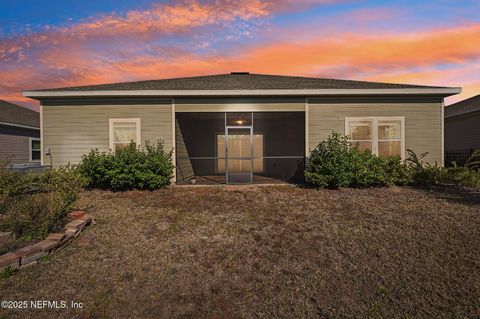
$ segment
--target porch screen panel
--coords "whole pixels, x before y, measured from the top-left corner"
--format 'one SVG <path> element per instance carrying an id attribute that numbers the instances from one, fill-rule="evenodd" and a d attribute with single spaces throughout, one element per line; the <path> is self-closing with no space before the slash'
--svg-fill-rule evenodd
<path id="1" fill-rule="evenodd" d="M 218 145 L 218 136 L 225 134 L 225 113 L 221 112 L 193 112 L 191 113 L 176 113 L 176 117 L 178 125 L 176 135 L 176 150 L 185 150 L 180 153 L 177 152 L 176 164 L 177 168 L 177 183 L 189 183 L 191 178 L 207 178 L 213 182 L 224 183 L 225 179 L 225 172 L 219 171 L 219 167 L 225 166 L 225 156 L 224 151 L 219 153 L 217 149 Z M 187 167 L 191 167 L 190 171 Z"/>
<path id="2" fill-rule="evenodd" d="M 302 182 L 305 165 L 305 112 L 257 112 L 253 114 L 253 122 L 254 136 L 261 136 L 261 138 L 253 138 L 254 160 L 254 166 L 262 167 L 262 172 L 258 171 L 254 173 L 254 183 L 256 177 L 259 182 L 264 177 L 290 182 Z M 264 150 L 259 151 L 260 147 Z"/>

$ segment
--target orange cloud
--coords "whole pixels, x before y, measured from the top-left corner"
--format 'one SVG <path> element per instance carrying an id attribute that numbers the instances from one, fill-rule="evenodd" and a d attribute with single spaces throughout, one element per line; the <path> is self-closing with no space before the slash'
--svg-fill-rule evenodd
<path id="1" fill-rule="evenodd" d="M 52 28 L 44 32 L 30 34 L 11 39 L 0 40 L 0 60 L 7 62 L 20 62 L 28 60 L 28 56 L 40 51 L 50 50 L 54 48 L 63 48 L 93 41 L 97 39 L 104 39 L 108 42 L 112 41 L 115 36 L 124 39 L 131 37 L 139 37 L 144 39 L 169 34 L 186 32 L 202 26 L 226 23 L 227 24 L 237 19 L 246 20 L 264 17 L 270 14 L 269 9 L 273 3 L 260 0 L 242 0 L 234 1 L 230 0 L 222 1 L 218 0 L 201 3 L 196 0 L 186 0 L 174 5 L 153 4 L 151 9 L 141 11 L 137 10 L 132 10 L 123 15 L 108 15 L 92 18 L 87 21 L 67 27 L 57 28 Z"/>
<path id="2" fill-rule="evenodd" d="M 473 94 L 480 86 L 476 80 L 477 73 L 469 72 L 480 57 L 480 47 L 476 44 L 480 36 L 480 24 L 465 26 L 419 32 L 398 32 L 374 36 L 363 32 L 355 33 L 332 32 L 328 37 L 314 34 L 300 40 L 264 42 L 260 44 L 243 46 L 237 44 L 236 50 L 229 54 L 222 54 L 211 51 L 207 54 L 194 53 L 191 49 L 161 48 L 153 53 L 146 54 L 127 47 L 120 48 L 123 57 L 111 60 L 95 50 L 77 43 L 71 43 L 61 48 L 52 47 L 34 56 L 44 69 L 35 64 L 29 64 L 23 67 L 3 69 L 0 90 L 15 100 L 20 100 L 19 92 L 24 89 L 78 85 L 220 73 L 236 70 L 264 73 L 317 76 L 452 86 L 467 85 L 466 94 Z M 150 10 L 152 15 L 140 16 L 140 12 L 131 12 L 124 18 L 110 16 L 73 27 L 74 34 L 89 38 L 89 32 L 106 35 L 110 32 L 122 34 L 143 33 L 161 26 L 155 19 L 159 16 L 172 21 L 159 30 L 170 32 L 184 28 L 209 24 L 213 21 L 233 21 L 234 17 L 252 18 L 264 16 L 291 3 L 285 0 L 274 9 L 272 3 L 253 0 L 243 0 L 239 2 L 228 2 L 226 7 L 216 7 L 214 1 L 202 6 L 197 1 L 189 1 L 180 6 L 162 6 L 161 12 Z M 447 64 L 455 66 L 444 70 L 438 69 L 438 64 Z M 14 53 L 23 51 L 12 46 Z M 0 59 L 2 53 L 0 45 Z"/>
<path id="3" fill-rule="evenodd" d="M 154 4 L 152 9 L 140 11 L 134 10 L 127 13 L 125 17 L 121 17 L 114 15 L 108 15 L 101 18 L 77 25 L 70 29 L 71 32 L 86 37 L 102 35 L 114 35 L 121 34 L 124 36 L 130 34 L 141 34 L 143 35 L 154 32 L 172 32 L 187 28 L 189 29 L 204 25 L 212 24 L 223 21 L 230 21 L 237 18 L 247 20 L 256 17 L 268 16 L 269 12 L 267 9 L 269 3 L 259 0 L 221 1 L 214 1 L 209 3 L 203 4 L 195 0 L 190 0 L 174 5 L 164 5 Z"/>
<path id="4" fill-rule="evenodd" d="M 399 33 L 384 35 L 378 37 L 360 34 L 334 34 L 329 38 L 319 38 L 301 42 L 276 43 L 256 48 L 247 53 L 245 59 L 253 62 L 253 68 L 268 71 L 278 70 L 280 65 L 282 74 L 294 71 L 305 73 L 322 73 L 323 69 L 328 69 L 339 66 L 366 69 L 384 68 L 408 68 L 414 66 L 442 63 L 460 63 L 480 57 L 480 47 L 477 43 L 477 39 L 480 39 L 480 25 L 462 27 L 419 33 L 414 35 Z"/>
<path id="5" fill-rule="evenodd" d="M 462 93 L 460 94 L 449 97 L 445 100 L 445 104 L 448 105 L 470 97 L 476 95 L 480 94 L 480 83 L 478 75 L 480 72 L 480 62 L 476 62 L 463 64 L 459 66 L 446 68 L 447 69 L 437 70 L 430 67 L 423 68 L 415 72 L 396 72 L 376 74 L 365 78 L 367 80 L 396 83 L 410 83 L 427 85 L 448 86 L 462 86 Z"/>
<path id="6" fill-rule="evenodd" d="M 399 70 L 406 70 L 420 66 L 434 66 L 440 63 L 466 63 L 471 60 L 480 58 L 480 49 L 475 40 L 480 37 L 480 24 L 471 26 L 426 32 L 413 35 L 396 33 L 377 37 L 354 34 L 336 34 L 330 39 L 319 38 L 301 42 L 287 42 L 263 44 L 258 46 L 238 49 L 236 54 L 227 56 L 219 55 L 205 56 L 182 52 L 173 59 L 165 59 L 155 56 L 133 57 L 122 62 L 101 66 L 109 69 L 112 74 L 119 73 L 135 77 L 159 76 L 201 73 L 210 73 L 221 70 L 240 69 L 266 73 L 320 75 L 342 76 L 343 70 L 353 70 L 361 75 L 370 72 L 387 71 L 393 74 Z M 54 54 L 49 58 L 53 62 L 63 58 Z M 78 63 L 84 55 L 81 51 L 78 55 Z M 439 73 L 430 75 L 434 78 Z"/>
<path id="7" fill-rule="evenodd" d="M 267 17 L 273 13 L 288 9 L 303 7 L 315 4 L 326 4 L 346 1 L 344 0 L 301 0 L 297 1 L 283 0 L 215 0 L 201 2 L 197 0 L 184 0 L 173 5 L 163 4 L 153 4 L 149 10 L 132 10 L 122 15 L 114 14 L 91 18 L 86 21 L 71 26 L 59 28 L 50 28 L 44 32 L 30 34 L 13 39 L 5 40 L 0 42 L 0 59 L 4 61 L 21 61 L 25 59 L 26 52 L 40 48 L 48 50 L 52 47 L 63 47 L 97 39 L 107 39 L 111 41 L 113 37 L 119 37 L 123 39 L 127 37 L 138 37 L 146 39 L 167 34 L 187 32 L 202 26 L 221 24 L 228 24 L 238 19 L 243 20 L 248 20 Z"/>

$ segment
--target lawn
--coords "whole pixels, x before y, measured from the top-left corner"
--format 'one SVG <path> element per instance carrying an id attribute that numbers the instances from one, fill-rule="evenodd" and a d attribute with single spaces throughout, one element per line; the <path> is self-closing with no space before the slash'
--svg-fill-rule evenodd
<path id="1" fill-rule="evenodd" d="M 339 318 L 480 318 L 480 192 L 475 190 L 441 189 L 427 191 L 409 188 L 317 190 L 285 185 L 281 186 L 218 187 L 174 187 L 152 192 L 135 191 L 122 193 L 91 191 L 82 194 L 79 204 L 94 216 L 96 223 L 83 232 L 74 243 L 41 263 L 0 281 L 0 300 L 60 300 L 82 302 L 84 309 L 0 311 L 0 317 L 39 318 L 132 318 L 234 318 L 238 317 Z"/>

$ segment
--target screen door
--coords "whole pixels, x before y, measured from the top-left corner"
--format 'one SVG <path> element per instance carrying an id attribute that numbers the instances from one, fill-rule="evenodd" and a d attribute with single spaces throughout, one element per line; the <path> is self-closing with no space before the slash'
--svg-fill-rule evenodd
<path id="1" fill-rule="evenodd" d="M 253 151 L 252 136 L 252 127 L 240 127 L 227 127 L 226 130 L 227 141 L 226 146 L 226 160 L 227 164 L 226 175 L 226 179 L 227 183 L 234 184 L 252 183 L 252 176 L 253 166 L 252 155 Z"/>

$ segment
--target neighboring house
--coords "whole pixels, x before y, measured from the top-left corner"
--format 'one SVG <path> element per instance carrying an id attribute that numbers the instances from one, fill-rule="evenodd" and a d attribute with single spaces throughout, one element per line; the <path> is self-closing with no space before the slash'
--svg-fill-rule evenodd
<path id="1" fill-rule="evenodd" d="M 473 151 L 480 148 L 480 95 L 478 95 L 445 107 L 444 116 L 445 114 L 445 141 L 446 163 L 447 164 L 454 161 L 458 164 L 464 164 Z"/>
<path id="2" fill-rule="evenodd" d="M 404 158 L 407 148 L 419 153 L 428 152 L 427 161 L 443 163 L 443 97 L 459 93 L 461 88 L 434 87 L 329 79 L 251 74 L 244 72 L 234 72 L 230 74 L 53 89 L 22 92 L 25 96 L 41 101 L 43 148 L 49 151 L 54 166 L 80 162 L 82 155 L 93 149 L 110 152 L 123 147 L 132 140 L 138 144 L 163 140 L 167 150 L 173 150 L 173 159 L 176 166 L 176 179 L 178 183 L 189 182 L 192 177 L 201 182 L 222 183 L 253 183 L 302 180 L 306 155 L 333 131 L 347 134 L 363 148 L 381 156 L 397 155 Z"/>
<path id="3" fill-rule="evenodd" d="M 1 100 L 0 101 L 0 161 L 7 161 L 12 164 L 40 163 L 41 152 L 40 143 L 40 113 L 32 111 L 20 106 Z"/>

